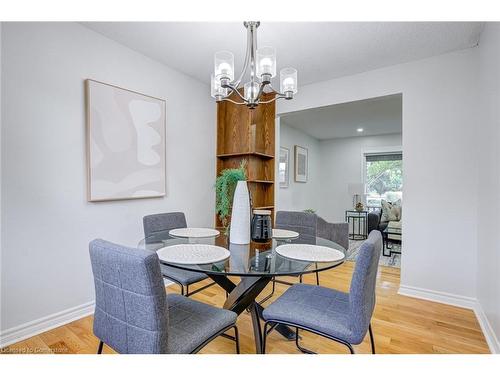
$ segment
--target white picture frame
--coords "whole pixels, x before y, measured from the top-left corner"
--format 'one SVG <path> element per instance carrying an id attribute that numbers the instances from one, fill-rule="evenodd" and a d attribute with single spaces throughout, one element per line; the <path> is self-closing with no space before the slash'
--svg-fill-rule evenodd
<path id="1" fill-rule="evenodd" d="M 297 145 L 295 145 L 294 169 L 295 182 L 307 183 L 308 178 L 308 149 Z"/>
<path id="2" fill-rule="evenodd" d="M 166 123 L 166 101 L 161 99 L 88 78 L 85 82 L 86 107 L 87 173 L 87 200 L 91 202 L 162 197 L 166 195 L 166 145 L 165 141 Z"/>
<path id="3" fill-rule="evenodd" d="M 289 149 L 284 147 L 280 147 L 278 167 L 279 179 L 279 187 L 282 188 L 288 188 L 289 186 Z"/>

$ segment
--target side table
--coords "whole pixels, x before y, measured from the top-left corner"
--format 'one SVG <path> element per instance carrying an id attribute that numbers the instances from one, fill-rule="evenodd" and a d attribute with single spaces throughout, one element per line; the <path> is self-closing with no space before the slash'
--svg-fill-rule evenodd
<path id="1" fill-rule="evenodd" d="M 356 240 L 362 240 L 367 238 L 368 234 L 368 211 L 346 210 L 345 213 L 345 220 L 349 225 L 349 239 Z M 352 227 L 352 233 L 350 232 Z"/>

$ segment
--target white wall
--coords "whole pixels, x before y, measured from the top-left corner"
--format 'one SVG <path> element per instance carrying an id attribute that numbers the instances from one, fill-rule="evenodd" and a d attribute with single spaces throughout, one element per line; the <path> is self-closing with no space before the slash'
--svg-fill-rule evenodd
<path id="1" fill-rule="evenodd" d="M 389 67 L 355 75 L 300 87 L 299 92 L 294 100 L 278 103 L 278 115 L 294 111 L 398 93 L 403 93 L 403 147 L 405 212 L 403 219 L 405 246 L 402 262 L 401 284 L 418 291 L 427 290 L 462 301 L 469 301 L 476 296 L 477 239 L 476 232 L 477 208 L 477 180 L 470 177 L 476 175 L 477 161 L 476 153 L 472 151 L 477 145 L 477 121 L 475 109 L 477 102 L 476 49 L 468 49 L 423 60 Z"/>
<path id="2" fill-rule="evenodd" d="M 319 141 L 303 132 L 287 125 L 281 119 L 280 123 L 279 140 L 279 147 L 284 147 L 289 149 L 289 188 L 279 188 L 276 199 L 277 201 L 277 210 L 300 211 L 307 209 L 318 209 L 320 203 L 319 190 L 321 179 L 319 172 L 320 160 Z M 308 149 L 308 181 L 304 183 L 294 181 L 294 170 L 295 166 L 294 157 L 294 145 L 298 145 Z"/>
<path id="3" fill-rule="evenodd" d="M 1 332 L 31 321 L 94 300 L 94 290 L 88 252 L 88 242 L 96 236 L 133 247 L 142 237 L 142 217 L 146 214 L 176 210 L 184 210 L 191 225 L 212 225 L 214 216 L 215 134 L 215 107 L 209 95 L 209 87 L 120 45 L 78 24 L 72 23 L 9 23 L 3 25 L 2 64 L 2 202 L 2 211 Z M 167 99 L 167 194 L 166 198 L 94 203 L 86 202 L 84 84 L 85 78 L 91 78 Z"/>
<path id="4" fill-rule="evenodd" d="M 345 220 L 345 209 L 352 209 L 352 201 L 353 197 L 348 193 L 348 183 L 361 183 L 363 174 L 362 167 L 362 153 L 370 149 L 385 147 L 401 147 L 402 143 L 402 134 L 387 134 L 389 135 L 369 136 L 361 136 L 320 141 L 320 158 L 321 162 L 320 189 L 319 194 L 321 198 L 321 203 L 318 208 L 318 214 L 330 222 L 341 222 Z"/>
<path id="5" fill-rule="evenodd" d="M 479 145 L 480 159 L 478 166 L 479 193 L 478 210 L 478 243 L 477 296 L 492 330 L 496 335 L 496 351 L 500 353 L 500 345 L 498 339 L 500 335 L 500 223 L 499 213 L 500 209 L 500 70 L 500 23 L 487 24 L 481 36 L 479 48 L 479 66 L 481 89 L 481 100 L 483 105 L 480 107 L 479 114 L 482 118 L 479 131 L 480 141 Z"/>

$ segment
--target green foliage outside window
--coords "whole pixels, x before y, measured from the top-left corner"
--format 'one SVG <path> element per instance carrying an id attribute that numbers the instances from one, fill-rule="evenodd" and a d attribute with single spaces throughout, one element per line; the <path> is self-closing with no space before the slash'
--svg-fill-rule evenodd
<path id="1" fill-rule="evenodd" d="M 379 161 L 367 162 L 367 193 L 371 194 L 376 193 L 381 196 L 386 193 L 391 192 L 398 192 L 402 191 L 402 183 L 403 179 L 402 170 L 402 160 L 392 160 L 390 161 Z"/>

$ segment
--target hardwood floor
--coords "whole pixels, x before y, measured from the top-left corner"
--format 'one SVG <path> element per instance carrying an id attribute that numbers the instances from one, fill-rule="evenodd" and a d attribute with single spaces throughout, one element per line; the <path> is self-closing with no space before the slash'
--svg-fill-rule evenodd
<path id="1" fill-rule="evenodd" d="M 376 345 L 377 353 L 490 353 L 487 344 L 472 310 L 465 309 L 403 296 L 397 294 L 400 279 L 399 268 L 380 267 L 377 283 L 377 302 L 372 322 Z M 98 340 L 92 333 L 92 317 L 89 316 L 2 349 L 1 353 L 96 353 Z M 349 288 L 354 263 L 348 261 L 340 267 L 320 274 L 322 285 L 345 291 Z M 329 340 L 303 332 L 302 344 L 307 348 L 320 353 L 348 353 L 347 348 Z M 254 353 L 254 343 L 250 315 L 245 312 L 238 319 L 242 353 Z M 268 336 L 267 353 L 299 353 L 293 342 L 288 342 L 275 332 Z M 225 298 L 224 292 L 217 285 L 190 297 L 221 307 Z M 203 353 L 234 353 L 234 343 L 224 338 L 217 338 L 200 352 Z M 371 353 L 368 334 L 363 343 L 355 347 L 356 353 Z M 281 294 L 287 287 L 277 283 L 277 292 L 275 296 Z M 314 275 L 307 275 L 303 282 L 314 283 Z M 168 287 L 169 292 L 178 292 L 178 286 Z M 104 353 L 113 353 L 111 349 L 105 346 Z M 261 295 L 268 295 L 269 286 Z"/>

